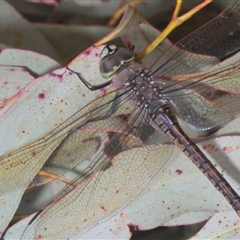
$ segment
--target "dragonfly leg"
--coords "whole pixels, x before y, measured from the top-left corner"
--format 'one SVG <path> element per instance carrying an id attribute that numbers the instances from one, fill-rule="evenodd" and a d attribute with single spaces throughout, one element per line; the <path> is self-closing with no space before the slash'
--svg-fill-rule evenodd
<path id="1" fill-rule="evenodd" d="M 111 81 L 98 85 L 91 85 L 88 81 L 87 82 L 84 78 L 79 72 L 74 71 L 71 69 L 67 67 L 66 66 L 67 70 L 68 70 L 77 75 L 78 77 L 82 82 L 90 91 L 94 91 L 98 90 L 107 86 L 111 83 Z"/>

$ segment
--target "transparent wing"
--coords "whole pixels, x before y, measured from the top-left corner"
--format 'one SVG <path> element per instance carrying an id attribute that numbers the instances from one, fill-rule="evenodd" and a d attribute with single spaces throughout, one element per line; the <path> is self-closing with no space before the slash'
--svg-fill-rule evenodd
<path id="1" fill-rule="evenodd" d="M 184 76 L 175 76 L 169 85 L 162 93 L 169 101 L 174 108 L 177 114 L 188 126 L 190 128 L 196 131 L 202 131 L 211 130 L 213 131 L 239 116 L 240 112 L 239 103 L 240 105 L 240 90 L 239 86 L 240 78 L 240 53 L 237 54 L 219 64 L 207 71 L 197 74 L 191 74 Z"/>
<path id="2" fill-rule="evenodd" d="M 240 77 L 240 54 L 238 53 L 220 63 L 216 64 L 216 59 L 211 57 L 207 57 L 203 55 L 215 56 L 219 59 L 223 59 L 227 56 L 236 52 L 240 49 L 240 22 L 239 18 L 240 10 L 240 1 L 232 1 L 228 8 L 221 14 L 209 23 L 183 39 L 170 49 L 171 54 L 167 60 L 168 51 L 159 57 L 152 67 L 155 80 L 155 82 L 159 84 L 159 88 L 164 90 L 159 91 L 160 95 L 170 103 L 174 109 L 176 113 L 187 126 L 193 130 L 200 132 L 205 131 L 214 131 L 235 118 L 239 116 L 240 112 L 239 103 L 240 105 L 240 90 L 239 85 Z"/>
<path id="3" fill-rule="evenodd" d="M 101 97 L 80 110 L 44 137 L 37 140 L 25 146 L 14 151 L 8 153 L 0 158 L 0 196 L 4 196 L 13 192 L 25 189 L 32 179 L 42 167 L 46 160 L 52 153 L 65 139 L 65 144 L 71 133 L 79 128 L 82 125 L 88 121 L 92 113 L 95 117 L 97 114 L 99 118 L 104 118 L 106 113 L 111 107 L 112 102 L 109 102 L 109 105 L 104 105 L 104 111 L 103 113 L 101 107 L 98 108 L 98 105 L 103 102 L 104 97 Z M 80 136 L 77 134 L 72 135 L 71 140 L 70 140 L 72 148 L 71 153 L 75 147 L 76 149 L 76 144 L 78 145 L 80 141 L 89 137 L 86 132 L 82 132 Z M 93 151 L 91 147 L 89 151 Z M 112 98 L 113 98 L 115 93 L 113 93 Z M 87 143 L 90 145 L 92 142 Z M 108 99 L 110 99 L 110 95 Z"/>
<path id="4" fill-rule="evenodd" d="M 129 104 L 129 98 L 131 94 L 125 93 L 114 100 L 119 102 L 113 114 L 106 119 L 101 120 L 97 117 L 84 125 L 78 130 L 83 131 L 93 131 L 92 137 L 96 137 L 99 131 L 107 133 L 108 137 L 102 150 L 94 157 L 86 168 L 84 173 L 75 178 L 71 185 L 65 187 L 49 206 L 39 213 L 35 219 L 26 230 L 22 237 L 24 239 L 31 239 L 41 235 L 43 239 L 58 238 L 73 238 L 83 233 L 102 221 L 108 218 L 125 206 L 137 195 L 156 174 L 162 167 L 170 157 L 172 153 L 172 145 L 167 144 L 161 145 L 155 145 L 161 143 L 166 142 L 166 137 L 154 130 L 148 122 L 148 115 L 136 105 Z M 109 97 L 106 94 L 105 100 Z"/>

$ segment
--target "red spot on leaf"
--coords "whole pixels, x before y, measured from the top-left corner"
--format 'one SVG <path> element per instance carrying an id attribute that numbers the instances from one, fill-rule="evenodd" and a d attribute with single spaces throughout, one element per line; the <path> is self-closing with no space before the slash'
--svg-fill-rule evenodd
<path id="1" fill-rule="evenodd" d="M 223 146 L 223 151 L 228 152 L 226 153 L 231 153 L 233 150 L 234 149 L 230 146 L 227 147 L 226 145 L 224 148 Z"/>
<path id="2" fill-rule="evenodd" d="M 91 51 L 89 50 L 87 51 L 86 52 L 85 50 L 84 55 L 88 55 L 86 56 L 90 55 Z"/>
<path id="3" fill-rule="evenodd" d="M 44 93 L 40 93 L 38 96 L 39 99 L 44 99 L 45 98 L 45 94 Z"/>
<path id="4" fill-rule="evenodd" d="M 175 171 L 178 175 L 182 174 L 182 170 L 178 169 Z"/>

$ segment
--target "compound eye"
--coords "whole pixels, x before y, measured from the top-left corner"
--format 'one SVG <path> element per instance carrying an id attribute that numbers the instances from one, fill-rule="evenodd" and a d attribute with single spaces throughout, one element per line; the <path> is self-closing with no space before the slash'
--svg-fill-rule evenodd
<path id="1" fill-rule="evenodd" d="M 121 64 L 119 60 L 114 56 L 109 56 L 104 58 L 103 58 L 100 63 L 100 72 L 103 78 L 108 78 L 112 76 L 121 66 Z"/>
<path id="2" fill-rule="evenodd" d="M 102 51 L 101 55 L 100 55 L 102 59 L 101 58 L 100 67 L 100 72 L 103 78 L 108 78 L 110 77 L 117 72 L 120 68 L 122 66 L 129 62 L 134 61 L 135 57 L 133 53 L 133 52 L 126 48 L 121 48 L 123 47 L 118 48 L 114 45 L 107 45 Z"/>

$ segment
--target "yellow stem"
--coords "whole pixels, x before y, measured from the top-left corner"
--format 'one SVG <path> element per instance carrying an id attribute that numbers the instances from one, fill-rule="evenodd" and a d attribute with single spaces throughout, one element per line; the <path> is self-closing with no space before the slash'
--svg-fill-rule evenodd
<path id="1" fill-rule="evenodd" d="M 142 59 L 155 49 L 169 34 L 171 32 L 177 27 L 194 15 L 194 14 L 207 5 L 213 1 L 211 0 L 206 0 L 192 9 L 183 15 L 179 17 L 177 16 L 181 8 L 182 0 L 177 0 L 176 2 L 176 6 L 170 22 L 168 25 L 160 35 L 146 48 L 136 57 L 136 60 L 140 61 Z"/>

